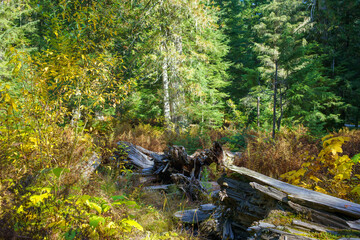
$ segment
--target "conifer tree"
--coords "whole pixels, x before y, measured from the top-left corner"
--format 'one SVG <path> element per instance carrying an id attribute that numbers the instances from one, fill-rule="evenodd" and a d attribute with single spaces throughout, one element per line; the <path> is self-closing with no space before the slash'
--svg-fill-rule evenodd
<path id="1" fill-rule="evenodd" d="M 288 84 L 287 80 L 292 72 L 299 63 L 299 58 L 303 55 L 301 50 L 302 46 L 301 35 L 297 32 L 306 24 L 305 15 L 301 9 L 303 6 L 303 1 L 275 0 L 270 3 L 262 7 L 262 17 L 259 24 L 254 27 L 261 37 L 259 42 L 255 43 L 256 49 L 258 53 L 258 59 L 261 61 L 262 65 L 259 69 L 264 79 L 271 84 L 273 92 L 273 107 L 272 130 L 272 137 L 275 137 L 276 124 L 279 130 L 283 114 L 283 109 L 284 105 L 283 98 Z M 279 106 L 280 114 L 277 114 L 277 106 Z M 289 64 L 293 62 L 298 64 Z"/>
<path id="2" fill-rule="evenodd" d="M 225 85 L 227 64 L 221 59 L 227 52 L 222 33 L 218 28 L 217 24 L 216 10 L 211 6 L 202 4 L 201 1 L 194 1 L 185 0 L 179 1 L 154 2 L 150 4 L 126 5 L 126 7 L 135 13 L 139 8 L 147 14 L 141 14 L 141 23 L 138 25 L 137 21 L 131 24 L 140 26 L 134 30 L 133 38 L 119 44 L 124 45 L 134 42 L 131 46 L 132 50 L 127 52 L 126 61 L 130 63 L 131 73 L 142 77 L 138 86 L 140 101 L 150 101 L 154 103 L 151 108 L 146 109 L 152 113 L 156 113 L 159 118 L 159 112 L 153 109 L 162 109 L 163 120 L 168 129 L 172 125 L 186 125 L 191 122 L 202 122 L 206 125 L 218 125 L 222 119 L 221 111 L 223 103 L 221 90 Z M 141 38 L 137 38 L 137 34 L 141 35 Z M 162 98 L 156 93 L 161 93 Z M 161 100 L 162 104 L 158 105 Z"/>

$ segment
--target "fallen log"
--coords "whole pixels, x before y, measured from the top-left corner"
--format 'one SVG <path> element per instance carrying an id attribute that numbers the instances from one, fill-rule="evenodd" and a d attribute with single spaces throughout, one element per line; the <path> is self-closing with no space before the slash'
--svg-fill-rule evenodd
<path id="1" fill-rule="evenodd" d="M 269 186 L 278 190 L 286 194 L 288 198 L 283 200 L 286 201 L 290 200 L 301 205 L 316 209 L 324 210 L 328 212 L 339 213 L 352 218 L 359 219 L 360 217 L 360 205 L 355 203 L 317 192 L 296 186 L 277 180 L 256 172 L 242 167 L 230 166 L 229 165 L 229 169 L 249 179 L 250 180 L 266 186 Z"/>
<path id="2" fill-rule="evenodd" d="M 356 236 L 360 235 L 360 219 L 360 205 L 352 202 L 285 183 L 245 168 L 228 165 L 227 168 L 236 173 L 231 178 L 223 176 L 217 181 L 222 188 L 218 194 L 218 206 L 223 209 L 221 216 L 223 224 L 223 234 L 229 239 L 244 239 L 236 237 L 239 234 L 246 235 L 242 227 L 247 227 L 251 231 L 255 230 L 258 236 L 266 234 L 278 236 L 272 239 L 306 239 L 311 239 L 311 236 L 293 236 L 298 231 L 297 228 L 310 232 L 324 232 L 341 236 L 340 232 L 349 229 Z M 293 220 L 290 226 L 284 226 L 291 234 L 282 232 L 278 228 L 259 226 L 256 228 L 252 228 L 253 225 L 261 221 L 271 219 L 272 213 L 279 211 L 287 215 L 295 214 L 306 218 L 302 220 Z M 230 234 L 233 232 L 237 232 L 237 234 Z M 233 228 L 229 230 L 229 225 Z"/>
<path id="3" fill-rule="evenodd" d="M 214 142 L 212 147 L 201 152 L 198 152 L 190 156 L 187 153 L 185 148 L 181 146 L 170 146 L 162 153 L 156 153 L 130 143 L 121 141 L 117 144 L 123 147 L 114 153 L 117 160 L 121 160 L 126 154 L 126 160 L 131 164 L 138 168 L 142 169 L 142 172 L 147 175 L 153 174 L 154 175 L 158 175 L 165 180 L 170 180 L 170 175 L 173 173 L 181 173 L 188 177 L 195 177 L 199 180 L 203 166 L 208 165 L 214 162 L 219 165 L 223 165 L 224 158 L 226 157 L 226 153 L 223 151 L 222 147 L 218 142 Z"/>
<path id="4" fill-rule="evenodd" d="M 147 168 L 151 168 L 154 166 L 154 162 L 150 156 L 149 156 L 145 154 L 149 154 L 150 151 L 147 150 L 146 153 L 145 153 L 141 151 L 142 149 L 139 150 L 138 146 L 131 144 L 133 143 L 125 142 L 121 142 L 121 141 L 117 143 L 119 146 L 125 148 L 119 150 L 114 153 L 117 160 L 121 159 L 124 155 L 128 155 L 126 157 L 128 161 L 129 161 L 138 168 L 142 168 L 143 169 Z"/>
<path id="5" fill-rule="evenodd" d="M 216 163 L 218 165 L 223 165 L 223 161 L 225 154 L 221 146 L 218 142 L 214 142 L 210 149 L 206 149 L 202 152 L 198 152 L 190 156 L 187 153 L 184 147 L 180 146 L 170 146 L 165 152 L 165 157 L 169 162 L 169 168 L 172 172 L 176 172 L 184 174 L 185 176 L 198 178 L 199 180 L 203 166 L 208 166 L 212 163 Z"/>

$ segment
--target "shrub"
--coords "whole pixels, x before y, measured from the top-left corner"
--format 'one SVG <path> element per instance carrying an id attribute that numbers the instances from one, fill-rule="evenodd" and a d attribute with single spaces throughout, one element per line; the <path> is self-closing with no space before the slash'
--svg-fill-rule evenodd
<path id="1" fill-rule="evenodd" d="M 151 151 L 158 152 L 162 152 L 166 147 L 166 136 L 164 130 L 157 127 L 152 126 L 149 124 L 143 124 L 141 123 L 137 125 L 133 126 L 130 124 L 122 123 L 115 126 L 115 131 L 116 141 L 123 141 L 130 142 L 134 144 L 142 147 Z"/>
<path id="2" fill-rule="evenodd" d="M 284 128 L 277 134 L 275 139 L 271 139 L 271 133 L 269 132 L 257 130 L 248 130 L 245 132 L 246 140 L 245 140 L 247 148 L 242 154 L 242 157 L 234 162 L 235 165 L 245 167 L 259 172 L 269 176 L 277 178 L 282 174 L 295 169 L 299 169 L 304 161 L 306 161 L 308 155 L 315 155 L 319 152 L 318 147 L 319 142 L 310 137 L 306 128 L 300 126 L 294 129 Z"/>
<path id="3" fill-rule="evenodd" d="M 351 179 L 354 162 L 350 159 L 348 155 L 344 154 L 342 148 L 345 142 L 349 142 L 350 138 L 342 136 L 336 136 L 330 134 L 321 139 L 323 142 L 321 150 L 317 157 L 312 156 L 308 156 L 308 161 L 304 162 L 299 170 L 295 170 L 285 173 L 281 177 L 285 179 L 290 183 L 321 192 L 323 193 L 330 194 L 346 199 L 352 188 L 351 186 L 352 179 Z"/>

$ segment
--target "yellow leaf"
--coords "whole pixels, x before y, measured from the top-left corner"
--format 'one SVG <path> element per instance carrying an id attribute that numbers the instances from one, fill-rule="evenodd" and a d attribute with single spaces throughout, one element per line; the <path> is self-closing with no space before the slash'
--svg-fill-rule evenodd
<path id="1" fill-rule="evenodd" d="M 100 215 L 102 211 L 102 209 L 98 204 L 91 202 L 87 201 L 87 205 L 92 209 L 96 210 Z"/>
<path id="2" fill-rule="evenodd" d="M 326 194 L 328 194 L 328 192 L 324 189 L 318 186 L 315 186 L 315 191 L 320 192 Z"/>
<path id="3" fill-rule="evenodd" d="M 34 195 L 30 197 L 30 201 L 35 205 L 39 203 L 44 202 L 42 201 L 50 196 L 50 194 L 48 193 L 43 193 L 45 194 L 38 195 Z"/>
<path id="4" fill-rule="evenodd" d="M 310 176 L 311 177 L 309 178 L 317 183 L 318 182 L 322 182 L 320 179 L 314 176 Z"/>
<path id="5" fill-rule="evenodd" d="M 21 206 L 17 209 L 17 213 L 24 213 L 23 206 L 24 205 L 19 205 Z"/>
<path id="6" fill-rule="evenodd" d="M 141 231 L 143 231 L 143 228 L 140 224 L 133 220 L 129 219 L 124 219 L 126 220 L 122 220 L 123 223 L 130 226 L 134 227 Z"/>
<path id="7" fill-rule="evenodd" d="M 334 179 L 338 181 L 342 181 L 344 177 L 344 175 L 343 174 L 339 174 L 335 176 Z"/>
<path id="8" fill-rule="evenodd" d="M 306 162 L 302 164 L 302 167 L 308 167 L 312 164 L 310 162 Z"/>

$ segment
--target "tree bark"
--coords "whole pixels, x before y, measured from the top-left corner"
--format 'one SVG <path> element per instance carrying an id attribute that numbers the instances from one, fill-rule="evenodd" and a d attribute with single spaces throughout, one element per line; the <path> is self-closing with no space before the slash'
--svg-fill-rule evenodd
<path id="1" fill-rule="evenodd" d="M 273 128 L 272 137 L 274 140 L 275 136 L 276 126 L 276 122 L 277 118 L 276 117 L 276 108 L 277 92 L 277 88 L 278 70 L 278 63 L 279 62 L 275 61 L 275 74 L 273 88 L 274 88 L 273 103 Z"/>
<path id="2" fill-rule="evenodd" d="M 260 127 L 260 119 L 259 121 L 260 117 L 260 96 L 258 96 L 257 99 L 257 126 Z"/>
<path id="3" fill-rule="evenodd" d="M 281 92 L 281 88 L 279 89 L 280 91 L 280 115 L 277 122 L 277 130 L 280 131 L 281 123 L 283 115 L 283 93 Z"/>
<path id="4" fill-rule="evenodd" d="M 165 43 L 163 43 L 162 51 L 164 51 L 165 52 L 162 67 L 162 78 L 163 82 L 164 100 L 163 98 L 164 104 L 164 113 L 165 127 L 169 132 L 171 129 L 171 122 L 170 103 L 169 86 L 168 67 L 168 60 L 167 56 Z"/>
<path id="5" fill-rule="evenodd" d="M 181 107 L 184 106 L 185 98 L 182 84 L 181 79 L 179 76 L 179 66 L 181 63 L 180 55 L 182 54 L 182 37 L 173 33 L 172 38 L 171 38 L 174 44 L 174 49 L 172 49 L 172 54 L 170 70 L 171 72 L 171 82 L 170 80 L 171 89 L 170 93 L 171 99 L 170 104 L 171 102 L 171 110 L 172 122 L 174 123 L 176 132 L 179 136 L 180 132 L 179 125 L 178 123 L 184 120 L 183 114 L 181 112 Z"/>

